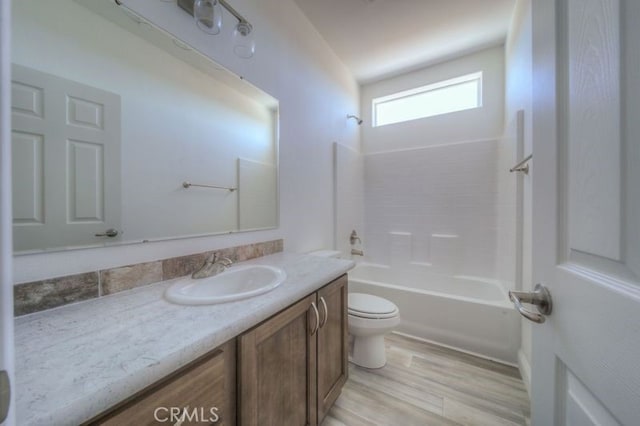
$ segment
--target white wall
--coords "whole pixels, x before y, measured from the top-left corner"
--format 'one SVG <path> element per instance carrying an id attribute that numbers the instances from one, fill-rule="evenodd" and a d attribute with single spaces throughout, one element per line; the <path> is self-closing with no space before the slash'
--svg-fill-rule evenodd
<path id="1" fill-rule="evenodd" d="M 359 96 L 357 83 L 292 1 L 264 2 L 252 0 L 237 0 L 233 5 L 253 22 L 257 37 L 257 52 L 250 61 L 235 57 L 225 39 L 207 36 L 197 30 L 191 18 L 173 3 L 127 0 L 127 4 L 163 27 L 171 27 L 173 32 L 208 54 L 217 61 L 280 100 L 280 229 L 274 230 L 95 249 L 32 255 L 16 257 L 14 262 L 15 282 L 21 282 L 174 256 L 276 238 L 284 238 L 286 250 L 303 251 L 332 246 L 334 237 L 333 212 L 332 142 L 336 141 L 355 150 L 359 149 L 359 128 L 345 119 L 346 113 L 358 113 Z"/>
<path id="2" fill-rule="evenodd" d="M 418 71 L 362 87 L 362 108 L 365 118 L 363 145 L 365 168 L 365 234 L 363 239 L 367 260 L 384 264 L 403 262 L 430 263 L 437 271 L 448 274 L 463 274 L 489 278 L 496 278 L 496 201 L 497 190 L 496 175 L 498 138 L 502 134 L 504 93 L 504 76 L 503 47 L 482 51 Z M 370 127 L 372 98 L 478 71 L 483 71 L 483 108 L 454 113 L 375 128 Z"/>
<path id="3" fill-rule="evenodd" d="M 535 157 L 530 164 L 530 172 L 528 176 L 521 176 L 521 191 L 518 195 L 513 190 L 517 177 L 507 171 L 523 156 L 529 155 L 532 151 L 532 23 L 531 0 L 518 0 L 514 12 L 505 50 L 506 82 L 505 121 L 507 129 L 511 126 L 519 110 L 524 110 L 524 134 L 522 152 L 518 154 L 518 147 L 514 144 L 515 140 L 506 133 L 499 147 L 500 154 L 499 175 L 501 202 L 508 214 L 512 215 L 511 208 L 521 212 L 515 221 L 506 220 L 499 221 L 498 236 L 504 243 L 500 248 L 498 257 L 504 261 L 498 267 L 503 275 L 515 274 L 515 281 L 523 291 L 532 291 L 531 252 L 531 202 L 532 198 L 531 185 L 534 173 Z M 531 334 L 531 322 L 522 319 L 521 348 L 518 355 L 520 369 L 526 385 L 530 388 Z M 521 271 L 514 270 L 512 265 L 516 263 L 513 253 L 521 255 Z"/>
<path id="4" fill-rule="evenodd" d="M 504 110 L 504 48 L 501 46 L 481 51 L 449 61 L 367 85 L 362 87 L 361 106 L 364 121 L 363 128 L 363 150 L 364 154 L 466 141 L 494 138 L 502 134 Z M 483 71 L 483 106 L 479 108 L 379 127 L 371 127 L 372 112 L 371 101 L 375 98 L 465 75 L 479 71 Z"/>

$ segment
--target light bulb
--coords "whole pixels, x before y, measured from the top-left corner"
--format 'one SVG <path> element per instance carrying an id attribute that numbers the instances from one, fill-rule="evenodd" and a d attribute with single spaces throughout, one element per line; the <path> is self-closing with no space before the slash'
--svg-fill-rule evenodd
<path id="1" fill-rule="evenodd" d="M 205 33 L 215 35 L 221 32 L 220 31 L 222 26 L 222 8 L 218 0 L 195 0 L 193 10 L 194 18 L 198 27 Z"/>
<path id="2" fill-rule="evenodd" d="M 237 56 L 247 59 L 252 57 L 255 52 L 255 40 L 254 38 L 251 24 L 245 21 L 241 21 L 236 26 L 234 30 L 233 37 L 234 51 Z"/>

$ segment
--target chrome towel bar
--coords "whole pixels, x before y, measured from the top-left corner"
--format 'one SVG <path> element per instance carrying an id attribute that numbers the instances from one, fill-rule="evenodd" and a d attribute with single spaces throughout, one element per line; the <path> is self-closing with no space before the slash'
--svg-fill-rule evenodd
<path id="1" fill-rule="evenodd" d="M 514 172 L 523 172 L 526 174 L 530 173 L 529 172 L 529 165 L 524 163 L 526 163 L 533 158 L 533 154 L 530 154 L 530 155 L 526 157 L 521 161 L 511 168 L 509 171 L 513 173 Z"/>
<path id="2" fill-rule="evenodd" d="M 231 192 L 235 191 L 237 188 L 212 185 L 200 184 L 195 184 L 188 181 L 184 181 L 182 185 L 184 188 L 188 188 L 193 186 L 198 187 L 210 188 L 217 189 L 222 189 L 227 190 Z"/>

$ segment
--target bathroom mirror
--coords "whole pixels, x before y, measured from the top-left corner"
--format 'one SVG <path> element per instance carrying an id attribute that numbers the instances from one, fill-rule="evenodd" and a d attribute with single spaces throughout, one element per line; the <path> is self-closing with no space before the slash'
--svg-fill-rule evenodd
<path id="1" fill-rule="evenodd" d="M 278 226 L 277 177 L 278 145 L 278 101 L 180 41 L 110 0 L 21 0 L 13 3 L 13 54 L 12 120 L 14 252 L 23 253 L 139 242 L 273 228 Z M 183 13 L 176 5 L 176 13 Z"/>

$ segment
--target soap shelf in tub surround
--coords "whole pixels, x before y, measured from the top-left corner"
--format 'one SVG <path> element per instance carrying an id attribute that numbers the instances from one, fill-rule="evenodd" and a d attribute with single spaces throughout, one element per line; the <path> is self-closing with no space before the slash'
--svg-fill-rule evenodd
<path id="1" fill-rule="evenodd" d="M 17 318 L 15 330 L 16 344 L 16 412 L 18 424 L 26 426 L 33 425 L 81 424 L 167 376 L 309 295 L 342 275 L 355 265 L 352 261 L 286 253 L 279 253 L 245 262 L 279 267 L 286 272 L 287 278 L 277 289 L 258 297 L 218 305 L 184 306 L 170 303 L 163 298 L 163 293 L 174 281 L 162 282 L 113 295 Z"/>
<path id="2" fill-rule="evenodd" d="M 54 308 L 68 304 L 92 299 L 113 294 L 157 282 L 169 280 L 189 274 L 201 266 L 210 255 L 215 252 L 221 256 L 229 258 L 235 263 L 281 252 L 283 251 L 283 240 L 279 239 L 200 253 L 90 272 L 18 284 L 14 286 L 14 307 L 15 315 L 19 316 Z"/>

